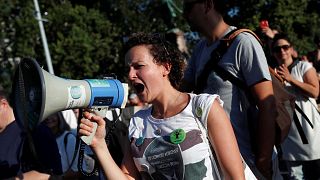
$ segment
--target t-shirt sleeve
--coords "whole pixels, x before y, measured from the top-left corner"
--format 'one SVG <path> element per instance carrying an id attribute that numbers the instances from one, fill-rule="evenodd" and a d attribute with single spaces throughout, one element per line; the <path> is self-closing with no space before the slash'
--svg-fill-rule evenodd
<path id="1" fill-rule="evenodd" d="M 314 66 L 310 63 L 308 62 L 302 62 L 301 60 L 301 72 L 303 75 L 309 70 Z"/>
<path id="2" fill-rule="evenodd" d="M 238 36 L 239 38 L 237 39 L 239 43 L 238 46 L 237 51 L 237 55 L 240 62 L 238 62 L 243 76 L 244 80 L 248 86 L 251 86 L 257 83 L 262 80 L 271 80 L 271 78 L 265 54 L 262 47 L 256 38 L 252 35 L 248 33 L 243 33 Z"/>
<path id="3" fill-rule="evenodd" d="M 212 94 L 203 94 L 196 96 L 195 110 L 196 116 L 200 116 L 200 119 L 203 124 L 207 130 L 207 123 L 208 115 L 213 104 L 214 100 L 217 100 L 221 106 L 222 108 L 223 104 L 223 101 L 221 100 L 219 95 L 215 94 L 211 95 Z M 198 111 L 201 111 L 201 114 L 199 114 L 200 112 Z"/>

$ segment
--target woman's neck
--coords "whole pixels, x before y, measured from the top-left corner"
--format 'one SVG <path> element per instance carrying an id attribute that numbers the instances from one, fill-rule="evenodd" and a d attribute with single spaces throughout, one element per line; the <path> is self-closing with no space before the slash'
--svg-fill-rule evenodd
<path id="1" fill-rule="evenodd" d="M 183 93 L 174 89 L 173 91 L 168 94 L 168 92 L 165 93 L 167 94 L 164 94 L 163 98 L 159 98 L 159 99 L 157 102 L 153 103 L 152 116 L 156 118 L 161 119 L 173 116 L 177 114 L 183 110 L 187 104 L 188 101 L 186 99 L 187 94 L 185 93 Z"/>
<path id="2" fill-rule="evenodd" d="M 292 57 L 290 58 L 289 59 L 284 61 L 285 66 L 288 67 L 294 62 L 293 58 Z"/>

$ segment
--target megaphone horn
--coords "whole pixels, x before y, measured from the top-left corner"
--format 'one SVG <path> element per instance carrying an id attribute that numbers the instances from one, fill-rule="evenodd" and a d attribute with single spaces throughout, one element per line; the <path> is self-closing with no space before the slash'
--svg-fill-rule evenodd
<path id="1" fill-rule="evenodd" d="M 34 59 L 26 58 L 21 61 L 16 70 L 13 85 L 13 102 L 14 112 L 16 119 L 19 124 L 32 130 L 40 123 L 50 115 L 63 110 L 81 108 L 89 108 L 93 109 L 98 108 L 124 108 L 127 102 L 128 90 L 128 85 L 116 79 L 95 79 L 73 80 L 61 78 L 53 75 L 42 69 Z"/>

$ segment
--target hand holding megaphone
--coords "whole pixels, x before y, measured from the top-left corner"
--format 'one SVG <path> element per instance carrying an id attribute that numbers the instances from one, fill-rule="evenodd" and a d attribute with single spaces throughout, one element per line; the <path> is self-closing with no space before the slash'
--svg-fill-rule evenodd
<path id="1" fill-rule="evenodd" d="M 88 145 L 91 145 L 92 148 L 95 148 L 97 145 L 102 144 L 105 142 L 106 131 L 105 128 L 105 120 L 101 117 L 89 112 L 84 112 L 83 115 L 83 117 L 79 126 L 79 136 L 80 134 L 82 140 Z"/>

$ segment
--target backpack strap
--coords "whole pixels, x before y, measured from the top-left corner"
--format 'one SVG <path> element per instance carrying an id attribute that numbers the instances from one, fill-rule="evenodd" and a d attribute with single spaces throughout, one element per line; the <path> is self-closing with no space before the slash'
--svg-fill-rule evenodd
<path id="1" fill-rule="evenodd" d="M 109 119 L 105 117 L 104 119 L 106 122 L 106 133 L 105 140 L 108 146 L 110 142 L 110 139 L 114 130 L 116 129 L 117 121 L 118 123 L 120 116 L 121 118 L 122 110 L 121 108 L 120 110 L 120 114 L 118 115 L 115 109 L 111 109 L 112 115 L 112 120 L 109 120 Z"/>
<path id="2" fill-rule="evenodd" d="M 68 140 L 68 138 L 70 134 L 73 135 L 69 130 L 65 135 L 64 138 L 64 144 L 66 155 L 68 162 L 69 164 L 69 158 L 67 150 Z M 76 156 L 77 152 L 76 154 L 77 151 L 76 150 L 71 161 L 71 163 L 70 163 L 68 168 L 66 172 L 70 170 L 72 166 L 73 162 L 74 163 Z"/>
<path id="3" fill-rule="evenodd" d="M 198 107 L 199 106 L 198 99 L 195 95 L 194 97 L 191 97 L 192 105 L 192 112 L 195 120 L 199 129 L 200 129 L 202 138 L 204 142 L 208 145 L 211 162 L 214 174 L 216 179 L 220 180 L 223 179 L 223 175 L 221 167 L 220 167 L 218 159 L 216 154 L 215 153 L 214 149 L 211 144 L 208 135 L 207 126 L 203 124 L 202 120 L 201 122 L 201 117 L 197 117 L 200 115 L 197 115 L 196 111 L 196 107 Z"/>
<path id="4" fill-rule="evenodd" d="M 194 93 L 198 94 L 202 92 L 206 85 L 207 80 L 209 75 L 212 70 L 216 70 L 215 67 L 218 67 L 218 63 L 222 58 L 235 38 L 241 33 L 246 32 L 252 34 L 259 42 L 261 44 L 260 40 L 254 32 L 248 29 L 234 29 L 228 33 L 222 38 L 221 39 L 219 44 L 211 53 L 211 58 L 205 65 L 203 70 L 197 79 L 197 83 L 194 90 Z M 244 85 L 240 85 L 239 81 L 238 85 L 242 87 L 247 87 Z M 227 73 L 222 72 L 221 74 L 225 75 Z M 221 77 L 225 77 L 220 75 L 219 75 Z M 222 70 L 217 70 L 220 71 L 224 71 Z M 238 81 L 234 81 L 235 83 Z"/>
<path id="5" fill-rule="evenodd" d="M 262 41 L 260 39 L 252 30 L 244 28 L 240 28 L 242 29 L 235 29 L 233 30 L 224 37 L 221 40 L 226 42 L 227 47 L 229 47 L 235 38 L 241 33 L 245 32 L 249 33 L 255 37 L 261 45 L 262 43 Z"/>

